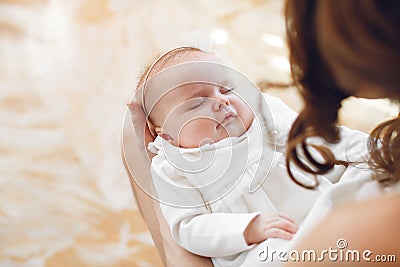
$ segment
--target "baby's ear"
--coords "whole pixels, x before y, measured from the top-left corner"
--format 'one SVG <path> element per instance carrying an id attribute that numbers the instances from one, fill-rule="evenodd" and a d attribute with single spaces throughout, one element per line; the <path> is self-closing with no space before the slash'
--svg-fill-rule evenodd
<path id="1" fill-rule="evenodd" d="M 162 136 L 162 128 L 158 126 L 155 127 L 155 132 L 156 132 L 158 136 Z"/>
<path id="2" fill-rule="evenodd" d="M 163 133 L 163 131 L 161 127 L 157 126 L 156 125 L 155 130 L 158 136 L 162 137 L 163 138 L 167 141 L 171 142 L 173 140 L 171 136 L 169 134 Z"/>

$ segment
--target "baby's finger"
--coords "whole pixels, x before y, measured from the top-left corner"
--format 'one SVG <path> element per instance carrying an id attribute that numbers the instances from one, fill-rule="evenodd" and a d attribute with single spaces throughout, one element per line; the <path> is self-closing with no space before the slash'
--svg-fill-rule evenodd
<path id="1" fill-rule="evenodd" d="M 287 240 L 291 240 L 293 238 L 294 234 L 286 231 L 282 229 L 276 228 L 271 228 L 267 230 L 265 234 L 267 239 L 270 238 L 279 238 Z"/>
<path id="2" fill-rule="evenodd" d="M 276 215 L 281 218 L 282 218 L 291 222 L 292 222 L 292 223 L 297 225 L 297 224 L 294 220 L 293 218 L 287 216 L 287 215 L 279 213 L 279 214 Z"/>
<path id="3" fill-rule="evenodd" d="M 281 220 L 276 220 L 270 223 L 269 227 L 272 228 L 278 228 L 286 231 L 290 233 L 296 233 L 298 229 L 298 225 L 288 220 L 284 219 L 279 219 Z"/>

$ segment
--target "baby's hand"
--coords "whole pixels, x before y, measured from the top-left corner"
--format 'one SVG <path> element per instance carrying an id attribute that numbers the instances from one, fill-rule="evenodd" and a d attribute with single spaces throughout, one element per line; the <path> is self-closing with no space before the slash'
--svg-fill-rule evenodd
<path id="1" fill-rule="evenodd" d="M 269 238 L 280 238 L 288 240 L 292 239 L 293 235 L 297 232 L 298 228 L 297 224 L 290 218 L 284 215 L 280 214 L 274 214 L 270 215 L 260 214 L 253 219 L 249 224 L 244 232 L 244 236 L 247 243 L 249 245 L 256 243 L 259 243 Z"/>

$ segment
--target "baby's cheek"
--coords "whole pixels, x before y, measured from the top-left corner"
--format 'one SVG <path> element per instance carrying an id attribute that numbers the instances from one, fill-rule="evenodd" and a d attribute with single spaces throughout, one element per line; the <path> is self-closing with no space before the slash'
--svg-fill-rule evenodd
<path id="1" fill-rule="evenodd" d="M 206 143 L 211 143 L 219 140 L 215 140 L 215 131 L 216 123 L 208 119 L 199 119 L 188 123 L 183 127 L 179 135 L 179 138 L 181 146 L 190 147 L 198 147 Z"/>
<path id="2" fill-rule="evenodd" d="M 247 105 L 240 107 L 239 115 L 243 125 L 246 128 L 248 128 L 253 120 L 254 116 L 252 110 Z"/>

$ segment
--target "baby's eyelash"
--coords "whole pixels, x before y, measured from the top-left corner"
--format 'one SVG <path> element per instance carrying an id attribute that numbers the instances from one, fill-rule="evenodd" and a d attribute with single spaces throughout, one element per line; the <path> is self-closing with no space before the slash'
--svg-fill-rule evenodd
<path id="1" fill-rule="evenodd" d="M 188 109 L 190 110 L 194 110 L 200 107 L 201 103 L 197 104 L 197 105 L 190 108 Z"/>
<path id="2" fill-rule="evenodd" d="M 228 93 L 234 90 L 234 88 L 225 86 L 223 86 L 222 89 L 223 93 Z"/>
<path id="3" fill-rule="evenodd" d="M 190 107 L 189 110 L 194 110 L 200 107 L 204 102 L 204 100 L 202 100 L 202 101 L 194 106 Z"/>

